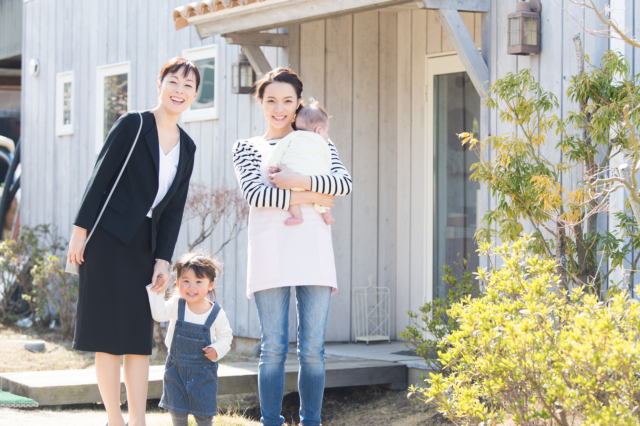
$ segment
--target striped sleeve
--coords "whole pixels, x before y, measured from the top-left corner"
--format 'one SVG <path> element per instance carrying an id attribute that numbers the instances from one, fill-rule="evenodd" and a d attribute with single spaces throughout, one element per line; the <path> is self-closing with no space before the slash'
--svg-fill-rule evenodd
<path id="1" fill-rule="evenodd" d="M 339 158 L 338 152 L 334 144 L 329 140 L 329 144 L 331 152 L 331 160 L 332 166 L 330 175 L 311 176 L 311 191 L 336 196 L 344 196 L 350 194 L 352 190 L 352 179 L 348 172 Z"/>
<path id="2" fill-rule="evenodd" d="M 250 142 L 243 140 L 236 142 L 233 148 L 233 159 L 236 176 L 244 197 L 251 207 L 273 207 L 288 210 L 290 206 L 291 195 L 290 190 L 283 190 L 265 185 L 262 180 L 260 170 L 261 156 L 255 149 Z"/>

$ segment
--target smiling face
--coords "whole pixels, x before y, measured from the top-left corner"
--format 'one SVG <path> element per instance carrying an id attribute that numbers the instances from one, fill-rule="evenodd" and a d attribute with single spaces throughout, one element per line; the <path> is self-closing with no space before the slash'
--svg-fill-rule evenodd
<path id="1" fill-rule="evenodd" d="M 180 294 L 188 303 L 196 303 L 201 302 L 214 287 L 215 283 L 205 276 L 201 278 L 197 276 L 192 268 L 189 268 L 182 272 L 177 282 Z"/>
<path id="2" fill-rule="evenodd" d="M 195 73 L 191 72 L 185 76 L 182 69 L 174 73 L 167 74 L 162 81 L 158 81 L 157 86 L 161 105 L 172 115 L 178 115 L 185 111 L 193 102 L 196 98 L 198 93 L 196 89 L 196 80 Z"/>
<path id="3" fill-rule="evenodd" d="M 290 84 L 276 81 L 271 83 L 265 88 L 263 98 L 259 100 L 263 108 L 264 114 L 269 124 L 270 129 L 279 130 L 290 128 L 301 99 L 298 99 L 294 87 Z"/>

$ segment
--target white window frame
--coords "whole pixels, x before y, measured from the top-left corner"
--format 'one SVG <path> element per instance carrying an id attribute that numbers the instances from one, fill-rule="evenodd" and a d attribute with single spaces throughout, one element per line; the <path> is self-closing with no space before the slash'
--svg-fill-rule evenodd
<path id="1" fill-rule="evenodd" d="M 75 105 L 74 100 L 75 96 L 74 77 L 73 71 L 69 71 L 56 74 L 56 114 L 55 118 L 56 124 L 56 136 L 72 135 L 74 131 L 73 129 L 75 112 Z M 71 84 L 71 123 L 67 125 L 64 124 L 64 84 L 69 83 Z"/>
<path id="2" fill-rule="evenodd" d="M 217 43 L 206 46 L 184 50 L 183 53 L 183 58 L 190 60 L 194 62 L 199 60 L 206 59 L 215 58 L 214 104 L 213 108 L 191 109 L 191 107 L 182 113 L 182 120 L 185 122 L 212 120 L 219 118 L 219 103 L 220 71 L 221 69 L 219 59 Z"/>
<path id="3" fill-rule="evenodd" d="M 96 98 L 95 143 L 96 155 L 100 152 L 104 143 L 104 136 L 103 132 L 104 128 L 104 78 L 110 76 L 122 74 L 127 74 L 127 111 L 131 111 L 131 84 L 130 61 L 105 65 L 97 67 L 96 72 Z"/>

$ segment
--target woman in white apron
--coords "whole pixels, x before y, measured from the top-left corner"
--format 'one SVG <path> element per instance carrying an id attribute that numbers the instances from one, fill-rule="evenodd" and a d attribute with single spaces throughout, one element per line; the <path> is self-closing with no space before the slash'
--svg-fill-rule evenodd
<path id="1" fill-rule="evenodd" d="M 261 423 L 266 426 L 279 426 L 285 422 L 281 412 L 285 381 L 284 363 L 288 349 L 288 316 L 291 287 L 295 288 L 298 323 L 298 356 L 300 364 L 298 387 L 301 401 L 300 419 L 303 426 L 319 426 L 325 379 L 324 350 L 324 337 L 330 298 L 337 290 L 335 265 L 330 228 L 313 208 L 314 203 L 332 207 L 334 196 L 350 194 L 353 181 L 340 161 L 335 146 L 329 141 L 332 153 L 332 174 L 324 176 L 300 176 L 285 168 L 281 170 L 267 168 L 267 160 L 277 141 L 294 131 L 295 114 L 302 105 L 302 83 L 297 74 L 286 68 L 276 68 L 256 83 L 256 93 L 268 122 L 268 130 L 265 135 L 246 140 L 237 141 L 233 150 L 235 171 L 244 196 L 250 205 L 249 228 L 247 298 L 255 297 L 260 322 L 262 343 L 258 377 L 261 408 Z M 301 205 L 305 223 L 295 226 L 285 226 L 290 205 Z M 292 192 L 290 188 L 304 188 L 307 192 Z"/>

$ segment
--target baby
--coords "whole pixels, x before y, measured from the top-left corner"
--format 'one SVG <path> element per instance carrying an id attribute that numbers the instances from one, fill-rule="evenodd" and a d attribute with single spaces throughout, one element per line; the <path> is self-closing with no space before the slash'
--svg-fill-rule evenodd
<path id="1" fill-rule="evenodd" d="M 331 151 L 328 143 L 329 117 L 327 113 L 316 100 L 310 99 L 310 105 L 302 108 L 297 114 L 295 121 L 298 130 L 291 133 L 277 143 L 268 160 L 268 167 L 286 166 L 294 172 L 299 174 L 313 176 L 331 174 Z M 286 226 L 298 225 L 304 222 L 300 204 L 289 207 L 289 212 L 292 216 L 284 222 Z M 317 212 L 321 213 L 326 224 L 330 225 L 336 221 L 332 216 L 329 208 L 317 204 L 313 205 Z M 305 191 L 300 188 L 292 188 L 293 191 Z"/>

